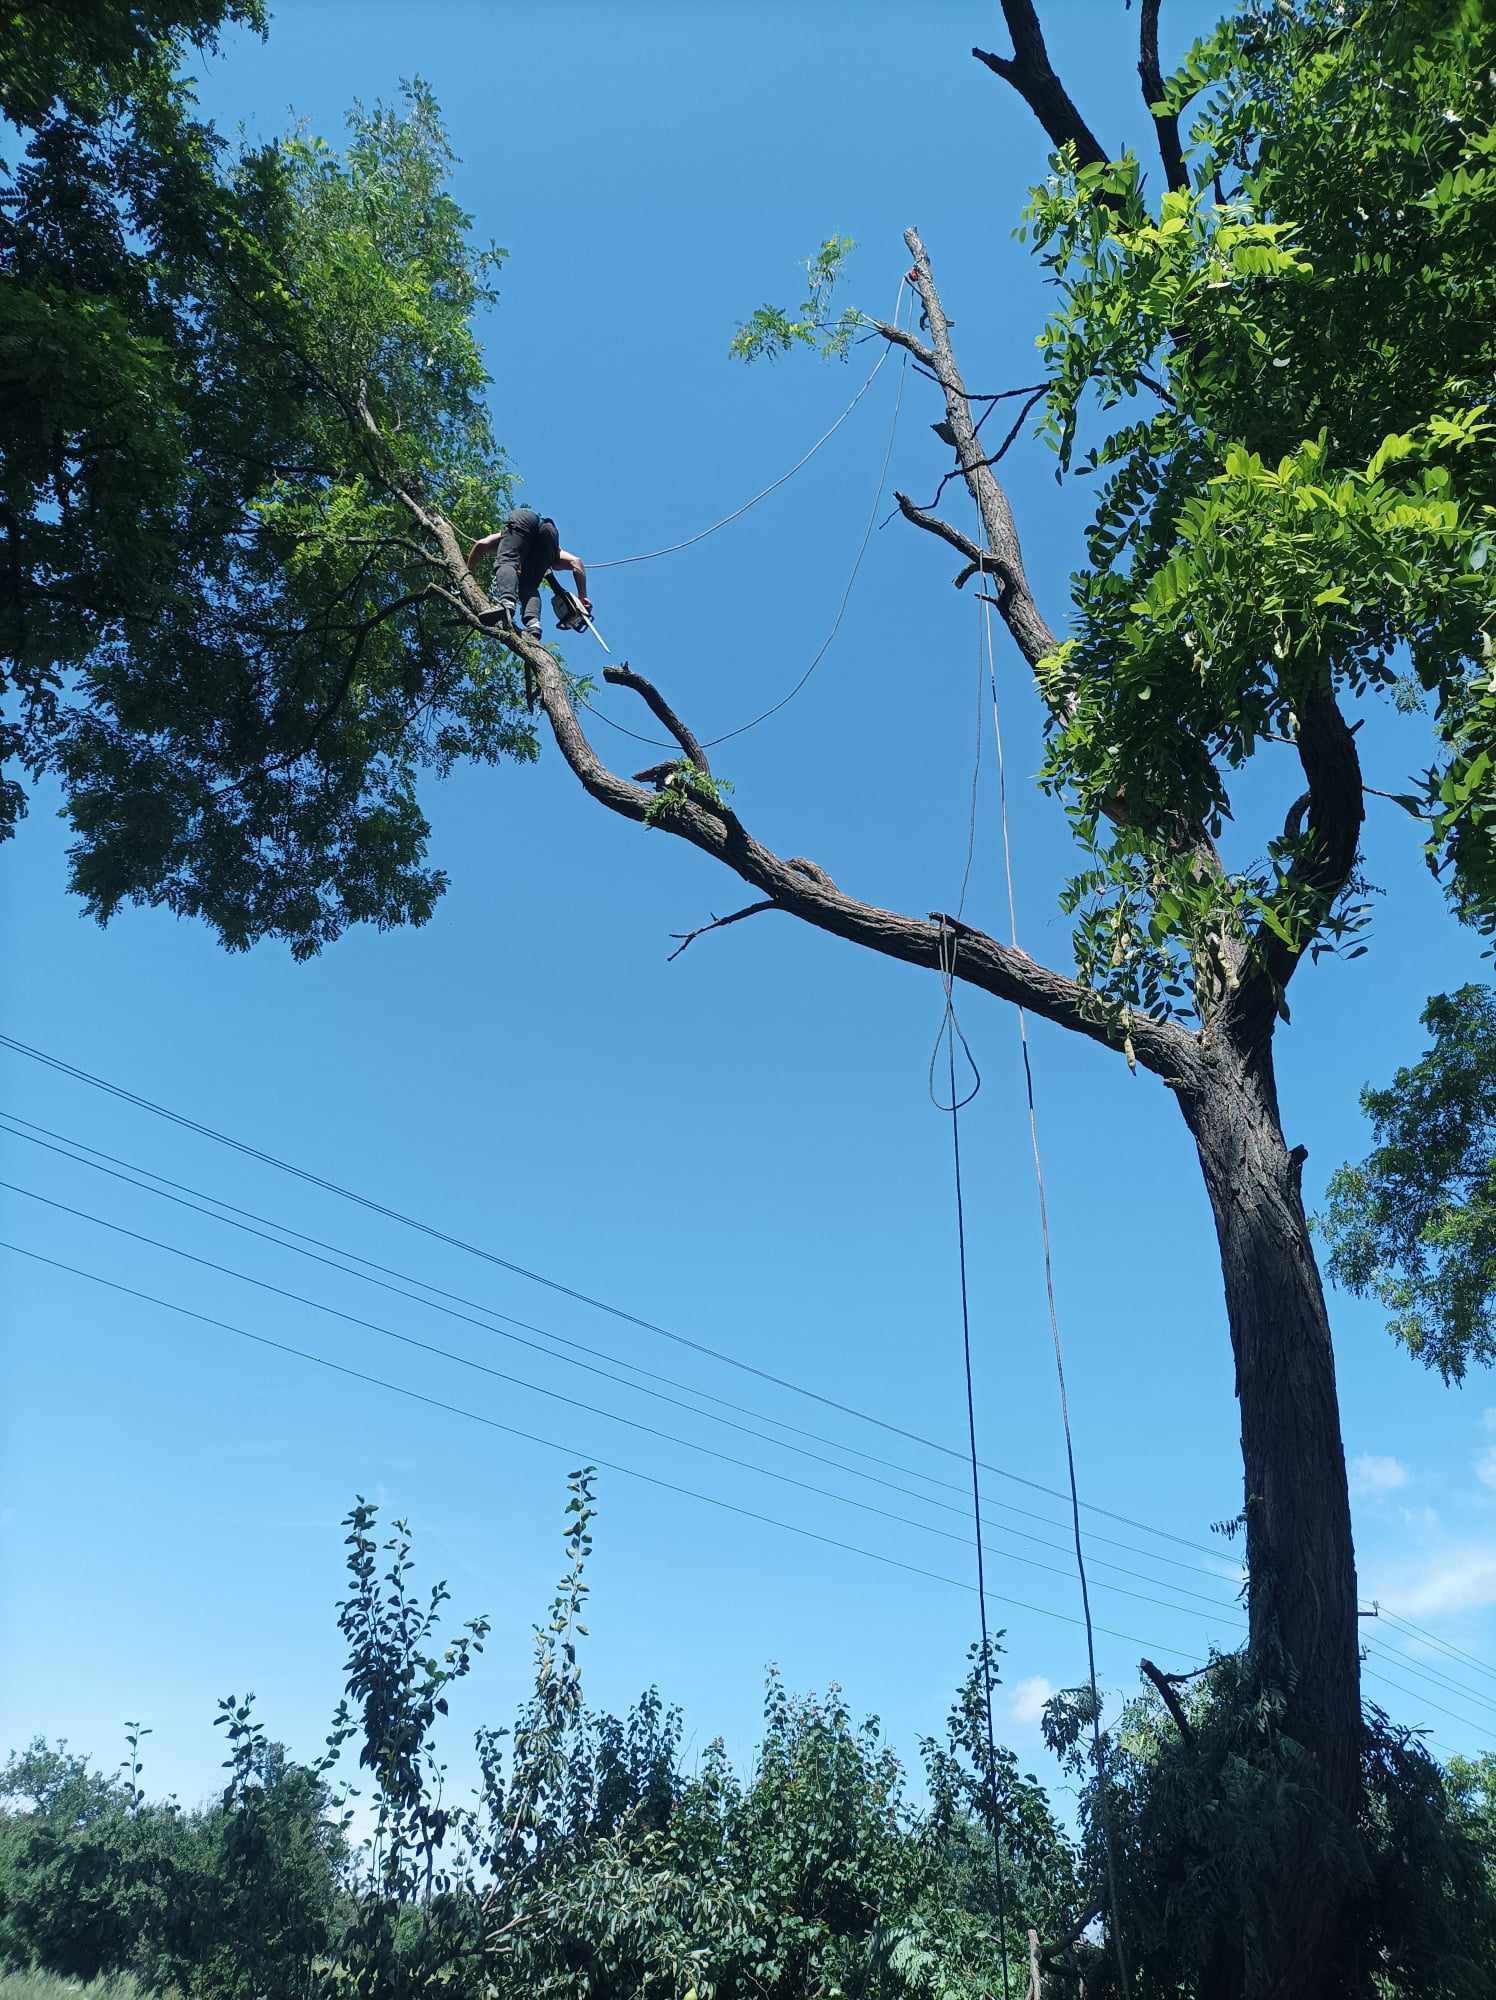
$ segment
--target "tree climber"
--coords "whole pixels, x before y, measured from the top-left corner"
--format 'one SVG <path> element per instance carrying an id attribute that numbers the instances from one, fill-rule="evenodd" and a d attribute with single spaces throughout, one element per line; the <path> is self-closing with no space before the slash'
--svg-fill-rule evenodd
<path id="1" fill-rule="evenodd" d="M 497 552 L 490 591 L 497 607 L 487 618 L 487 622 L 514 627 L 517 612 L 527 633 L 537 639 L 541 638 L 541 587 L 551 569 L 566 569 L 573 575 L 582 608 L 590 615 L 592 607 L 586 592 L 586 570 L 581 558 L 561 548 L 555 520 L 539 516 L 534 509 L 523 505 L 512 512 L 503 530 L 476 540 L 466 556 L 470 570 L 478 558 Z"/>

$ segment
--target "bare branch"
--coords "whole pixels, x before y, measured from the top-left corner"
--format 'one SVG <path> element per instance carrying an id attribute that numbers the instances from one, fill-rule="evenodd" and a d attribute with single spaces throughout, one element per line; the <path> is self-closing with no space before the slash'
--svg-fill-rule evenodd
<path id="1" fill-rule="evenodd" d="M 1019 437 L 1033 407 L 1048 393 L 1048 384 L 1043 384 L 1033 390 L 997 449 L 979 462 L 982 467 L 991 467 L 999 464 Z M 964 466 L 959 463 L 943 475 L 928 507 L 932 509 L 938 505 L 945 489 L 951 480 L 964 472 Z M 973 427 L 973 434 L 977 435 L 995 403 Z M 934 426 L 938 433 L 948 432 L 948 425 Z"/>
<path id="2" fill-rule="evenodd" d="M 889 342 L 905 349 L 933 376 L 935 368 L 935 358 L 930 348 L 913 334 L 890 323 L 873 320 L 869 324 Z"/>
<path id="3" fill-rule="evenodd" d="M 967 558 L 967 567 L 956 580 L 956 588 L 963 587 L 970 576 L 981 571 L 1000 575 L 996 559 L 960 530 L 928 510 L 919 507 L 905 494 L 896 490 L 894 497 L 899 511 L 913 524 L 941 539 Z"/>
<path id="4" fill-rule="evenodd" d="M 1140 16 L 1140 57 L 1138 67 L 1144 100 L 1153 117 L 1158 145 L 1168 188 L 1176 193 L 1188 187 L 1188 175 L 1182 152 L 1177 113 L 1156 110 L 1164 95 L 1164 83 L 1159 54 L 1158 23 L 1162 0 L 1142 0 Z"/>
<path id="5" fill-rule="evenodd" d="M 1149 1659 L 1144 1658 L 1139 1661 L 1140 1670 L 1152 1683 L 1158 1691 L 1177 1727 L 1182 1741 L 1186 1747 L 1193 1747 L 1194 1733 L 1177 1694 L 1166 1675 Z"/>
<path id="6" fill-rule="evenodd" d="M 923 921 L 858 900 L 840 891 L 821 869 L 781 857 L 758 841 L 729 807 L 682 796 L 661 816 L 655 795 L 616 775 L 602 763 L 581 729 L 565 677 L 550 652 L 524 632 L 505 634 L 505 641 L 534 672 L 542 702 L 562 755 L 590 797 L 636 824 L 648 821 L 722 862 L 781 909 L 826 932 L 908 964 L 939 971 L 943 939 L 949 956 L 950 923 Z M 1074 979 L 1038 964 L 1025 953 L 964 925 L 959 932 L 956 977 L 1111 1049 L 1122 1048 L 1122 1030 L 1103 1016 L 1090 993 Z M 1195 1080 L 1199 1057 L 1194 1037 L 1172 1023 L 1133 1022 L 1132 1039 L 1138 1062 L 1180 1087 Z"/>
<path id="7" fill-rule="evenodd" d="M 633 672 L 627 662 L 603 667 L 603 679 L 612 684 L 628 688 L 639 694 L 656 718 L 676 739 L 689 761 L 709 773 L 710 767 L 706 754 L 695 735 L 680 719 L 651 682 Z M 639 774 L 640 779 L 653 778 L 656 772 L 670 767 L 657 765 L 647 773 Z"/>
<path id="8" fill-rule="evenodd" d="M 904 963 L 938 971 L 950 959 L 950 924 L 916 919 L 848 896 L 815 864 L 784 858 L 759 842 L 725 803 L 699 800 L 686 789 L 661 812 L 658 795 L 612 771 L 595 752 L 580 724 L 566 677 L 550 650 L 523 630 L 496 631 L 484 619 L 495 608 L 468 569 L 451 523 L 405 488 L 392 484 L 391 490 L 440 549 L 455 588 L 429 587 L 469 625 L 510 649 L 531 673 L 559 750 L 587 795 L 621 817 L 672 834 L 724 864 L 773 904 L 814 927 Z M 963 925 L 959 931 L 954 977 L 1105 1047 L 1121 1051 L 1125 1037 L 1119 1024 L 1107 1018 L 1091 993 L 1075 979 L 1039 964 L 1022 951 Z M 1148 1020 L 1132 1023 L 1131 1044 L 1136 1060 L 1175 1088 L 1199 1087 L 1199 1056 L 1196 1038 L 1173 1023 Z M 648 682 L 628 669 L 614 669 L 647 700 L 655 692 L 657 714 L 683 746 L 700 744 Z"/>
<path id="9" fill-rule="evenodd" d="M 1033 0 L 1002 0 L 1002 11 L 1013 42 L 1015 56 L 1008 58 L 974 47 L 972 55 L 1016 90 L 1034 113 L 1055 148 L 1073 145 L 1079 165 L 1104 164 L 1108 157 L 1052 67 Z"/>
<path id="10" fill-rule="evenodd" d="M 713 916 L 711 921 L 686 933 L 671 933 L 672 937 L 679 940 L 677 949 L 667 955 L 667 963 L 672 962 L 682 954 L 695 939 L 702 935 L 734 924 L 760 913 L 781 907 L 771 898 L 764 898 L 723 917 Z"/>
<path id="11" fill-rule="evenodd" d="M 931 333 L 935 370 L 945 397 L 947 418 L 967 485 L 979 509 L 991 560 L 985 565 L 1002 579 L 1002 616 L 1030 667 L 1056 648 L 1056 635 L 1040 613 L 1028 584 L 1014 517 L 1006 494 L 984 457 L 971 415 L 970 400 L 950 343 L 949 326 L 934 282 L 928 254 L 917 230 L 907 229 L 904 237 L 914 259 L 913 279 L 920 294 Z"/>

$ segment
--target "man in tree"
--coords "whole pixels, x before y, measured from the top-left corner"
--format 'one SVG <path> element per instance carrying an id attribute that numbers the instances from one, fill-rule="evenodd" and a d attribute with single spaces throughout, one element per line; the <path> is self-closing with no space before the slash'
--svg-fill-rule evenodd
<path id="1" fill-rule="evenodd" d="M 515 626 L 517 611 L 524 630 L 537 640 L 541 637 L 540 592 L 546 576 L 555 568 L 567 569 L 574 577 L 582 608 L 590 615 L 592 607 L 586 592 L 586 570 L 581 558 L 561 548 L 556 523 L 525 505 L 514 510 L 502 531 L 477 540 L 466 555 L 470 570 L 478 559 L 496 553 L 490 592 L 497 603 L 490 622 Z"/>

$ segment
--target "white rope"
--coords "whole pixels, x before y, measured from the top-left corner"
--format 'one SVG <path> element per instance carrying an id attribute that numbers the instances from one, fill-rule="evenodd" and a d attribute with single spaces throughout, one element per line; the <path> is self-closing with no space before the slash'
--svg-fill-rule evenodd
<path id="1" fill-rule="evenodd" d="M 753 729 L 791 702 L 808 682 L 831 647 L 841 628 L 876 522 L 892 456 L 907 375 L 908 351 L 903 349 L 894 405 L 876 486 L 864 530 L 830 630 L 803 672 L 783 696 L 747 721 L 727 731 L 702 740 L 702 749 L 715 747 Z M 668 749 L 679 747 L 668 741 L 636 732 L 615 721 L 591 701 L 586 702 L 591 713 L 615 731 L 647 746 Z M 907 280 L 901 279 L 893 323 L 898 324 Z"/>
<path id="2" fill-rule="evenodd" d="M 885 341 L 882 353 L 851 401 L 833 423 L 791 467 L 732 512 L 700 531 L 676 543 L 630 556 L 605 560 L 589 564 L 589 570 L 598 571 L 641 563 L 679 552 L 696 544 L 739 519 L 753 507 L 788 481 L 819 452 L 852 413 L 870 388 L 888 358 L 889 346 Z M 894 315 L 894 325 L 898 321 L 906 280 L 901 279 Z"/>
<path id="3" fill-rule="evenodd" d="M 1103 1761 L 1093 1625 L 1083 1547 L 1072 1430 L 1054 1279 L 1052 1242 L 1025 1009 L 1017 1007 L 1018 1030 L 1025 1081 L 1029 1129 L 1039 1215 L 1049 1324 L 1056 1370 L 1066 1454 L 1076 1562 L 1086 1636 L 1099 1809 L 1102 1818 L 1114 1941 L 1124 1997 L 1130 1993 L 1130 1980 L 1122 1932 L 1110 1814 L 1105 1794 L 1106 1778 Z M 983 596 L 979 602 L 996 748 L 1000 822 L 1010 944 L 1020 949 L 1007 795 L 1004 745 L 992 635 L 990 603 Z"/>

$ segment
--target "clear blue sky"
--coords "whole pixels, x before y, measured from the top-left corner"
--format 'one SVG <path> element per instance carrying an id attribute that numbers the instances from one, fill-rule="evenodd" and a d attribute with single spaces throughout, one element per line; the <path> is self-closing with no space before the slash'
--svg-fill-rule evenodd
<path id="1" fill-rule="evenodd" d="M 669 966 L 669 935 L 735 906 L 735 884 L 681 845 L 600 813 L 548 751 L 539 769 L 459 774 L 429 799 L 448 895 L 424 931 L 354 936 L 300 968 L 276 947 L 229 958 L 203 929 L 136 912 L 100 933 L 64 895 L 64 835 L 45 794 L 5 860 L 4 1027 L 26 1041 L 631 1311 L 952 1445 L 964 1428 L 948 1129 L 925 1095 L 937 982 L 771 917 L 702 941 Z M 447 113 L 476 230 L 508 247 L 502 303 L 486 324 L 496 431 L 568 545 L 599 561 L 688 535 L 784 469 L 845 405 L 871 357 L 737 369 L 725 354 L 734 325 L 760 300 L 797 298 L 795 261 L 834 229 L 857 238 L 852 295 L 880 314 L 892 306 L 910 221 L 926 234 L 970 382 L 983 390 L 1033 378 L 1042 287 L 1010 228 L 1044 151 L 1022 108 L 966 52 L 1001 33 L 992 5 L 486 6 L 303 0 L 209 68 L 202 95 L 214 118 L 263 138 L 296 113 L 335 138 L 346 105 L 424 75 Z M 355 1384 L 22 1259 L 5 1257 L 3 1741 L 62 1734 L 112 1762 L 127 1716 L 152 1724 L 151 1783 L 198 1797 L 216 1776 L 215 1698 L 253 1686 L 272 1732 L 311 1752 L 339 1691 L 340 1518 L 359 1491 L 412 1519 L 424 1568 L 496 1629 L 446 1740 L 457 1770 L 472 1724 L 508 1720 L 559 1559 L 567 1465 L 598 1456 L 963 1580 L 970 1549 L 413 1351 L 19 1196 L 5 1195 L 7 1239 L 564 1443 L 560 1454 Z M 1171 1102 L 1112 1058 L 1040 1027 L 1033 1030 L 1078 1458 L 1087 1497 L 1199 1543 L 1240 1504 L 1236 1413 L 1215 1246 L 1190 1144 Z M 690 1739 L 752 1748 L 768 1661 L 800 1689 L 837 1681 L 907 1749 L 941 1721 L 976 1622 L 971 1596 L 606 1471 L 601 1479 L 588 1689 L 615 1706 L 652 1680 L 685 1708 Z M 946 552 L 896 521 L 876 535 L 838 642 L 797 702 L 720 758 L 750 825 L 875 900 L 919 911 L 954 903 L 964 854 L 977 664 L 975 617 Z M 596 576 L 601 629 L 711 734 L 783 693 L 827 631 L 872 498 L 898 378 L 892 363 L 830 447 L 744 522 L 675 559 Z M 1334 1300 L 1347 1448 L 1355 1467 L 1362 1586 L 1465 1650 L 1496 1658 L 1496 1384 L 1447 1390 L 1391 1345 L 1374 1309 Z M 510 1314 L 925 1473 L 960 1480 L 961 1468 L 410 1232 L 7 1053 L 0 1102 L 19 1115 Z M 1372 803 L 1370 863 L 1384 889 L 1371 956 L 1305 972 L 1280 1049 L 1287 1131 L 1309 1147 L 1308 1190 L 1362 1143 L 1356 1090 L 1414 1052 L 1425 996 L 1481 972 L 1475 944 L 1451 925 L 1397 809 Z M 986 1457 L 1052 1488 L 1064 1470 L 1011 1015 L 976 996 L 962 1010 L 986 1085 L 964 1122 L 980 1422 Z M 6 1137 L 6 1180 L 606 1408 L 963 1535 L 965 1521 L 600 1381 Z M 1229 1586 L 1166 1562 L 1223 1563 L 1098 1518 L 1142 1555 L 1094 1543 L 1098 1586 L 1102 1678 L 1129 1688 L 1141 1650 L 1195 1656 L 1236 1633 Z M 1024 942 L 1063 963 L 1064 822 L 1035 791 L 1037 708 L 1002 651 Z M 1129 15 L 1113 0 L 1050 6 L 1062 69 L 1108 143 L 1141 133 Z M 1077 1627 L 997 1603 L 1009 1650 L 1002 1727 L 1040 1771 L 1037 1694 L 1083 1675 Z M 1030 444 L 1008 462 L 1032 574 L 1058 616 L 1086 499 Z M 1367 1691 L 1453 1748 L 1491 1742 L 1496 1708 L 1396 1667 Z M 1073 1618 L 1065 1553 L 994 1535 L 994 1591 Z M 928 385 L 909 375 L 890 481 L 927 495 L 943 467 Z M 971 912 L 1001 923 L 995 797 L 984 783 Z M 1384 719 L 1365 736 L 1372 781 L 1396 790 L 1424 746 Z M 1063 1545 L 1060 1505 L 995 1478 L 988 1492 L 1046 1517 L 1010 1524 Z M 1260 776 L 1261 828 L 1295 790 L 1287 767 Z M 1496 1681 L 1445 1657 L 1443 1669 L 1490 1701 Z M 1174 47 L 1211 9 L 1170 9 Z"/>

